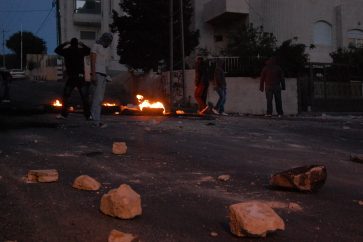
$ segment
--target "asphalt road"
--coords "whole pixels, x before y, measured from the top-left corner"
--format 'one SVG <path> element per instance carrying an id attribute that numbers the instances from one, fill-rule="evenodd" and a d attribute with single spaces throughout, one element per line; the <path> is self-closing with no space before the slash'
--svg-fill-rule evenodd
<path id="1" fill-rule="evenodd" d="M 144 241 L 289 241 L 363 241 L 363 207 L 357 202 L 363 200 L 363 165 L 349 161 L 350 153 L 363 153 L 363 118 L 350 116 L 338 117 L 327 116 L 317 117 L 287 117 L 282 119 L 245 116 L 215 117 L 208 119 L 193 117 L 161 117 L 108 115 L 103 117 L 109 126 L 104 129 L 94 128 L 78 114 L 73 114 L 65 121 L 57 121 L 54 114 L 21 115 L 1 113 L 0 118 L 0 241 L 15 240 L 19 242 L 44 241 L 107 241 L 109 232 L 114 229 L 138 235 Z M 229 233 L 227 211 L 228 205 L 249 200 L 257 200 L 270 203 L 285 222 L 287 230 L 268 235 L 265 239 L 240 239 Z M 272 190 L 267 184 L 271 173 L 298 166 L 311 164 L 327 165 L 328 179 L 323 188 L 315 194 Z M 101 196 L 109 190 L 124 183 L 128 184 L 142 196 L 143 216 L 130 220 L 121 220 L 104 215 L 99 210 Z M 60 174 L 60 181 L 49 184 L 26 184 L 22 178 L 31 169 L 57 169 Z M 73 180 L 81 174 L 91 175 L 102 183 L 100 192 L 88 192 L 76 190 L 71 187 Z M 126 155 L 116 156 L 110 152 L 114 141 L 125 141 L 129 149 Z M 303 209 L 300 213 L 286 208 L 290 202 L 298 203 Z M 216 178 L 223 174 L 231 175 L 231 180 L 223 183 Z M 211 237 L 210 232 L 218 232 L 218 237 Z M 16 99 L 12 105 L 22 105 Z"/>

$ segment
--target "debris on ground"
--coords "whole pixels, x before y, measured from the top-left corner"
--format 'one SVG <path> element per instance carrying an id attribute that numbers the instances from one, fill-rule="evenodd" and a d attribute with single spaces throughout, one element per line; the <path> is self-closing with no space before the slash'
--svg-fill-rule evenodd
<path id="1" fill-rule="evenodd" d="M 363 206 L 363 199 L 362 201 L 358 201 L 358 203 L 359 205 Z"/>
<path id="2" fill-rule="evenodd" d="M 108 242 L 136 242 L 140 241 L 137 236 L 135 236 L 132 234 L 122 232 L 114 229 L 114 230 L 111 231 L 108 238 Z"/>
<path id="3" fill-rule="evenodd" d="M 91 177 L 87 175 L 81 175 L 74 180 L 72 187 L 78 189 L 83 190 L 96 191 L 100 189 L 101 185 L 98 181 Z"/>
<path id="4" fill-rule="evenodd" d="M 235 235 L 239 237 L 266 237 L 267 233 L 285 229 L 285 225 L 283 220 L 279 217 L 271 207 L 263 203 L 259 202 L 245 202 L 237 204 L 231 205 L 229 208 L 229 216 L 230 220 L 229 224 L 231 232 Z"/>
<path id="5" fill-rule="evenodd" d="M 120 155 L 126 154 L 127 150 L 127 147 L 125 142 L 115 142 L 114 141 L 112 150 L 113 154 Z"/>
<path id="6" fill-rule="evenodd" d="M 270 207 L 274 209 L 285 209 L 292 212 L 300 212 L 304 209 L 297 203 L 293 202 L 288 202 L 270 201 L 257 201 L 263 203 L 264 203 Z"/>
<path id="7" fill-rule="evenodd" d="M 308 166 L 299 167 L 277 173 L 271 176 L 270 183 L 271 186 L 292 189 L 296 189 L 300 191 L 310 191 L 308 192 L 316 191 L 324 185 L 327 178 L 327 171 L 325 166 L 319 165 L 314 165 Z"/>
<path id="8" fill-rule="evenodd" d="M 123 219 L 131 219 L 137 216 L 142 214 L 141 202 L 141 198 L 139 194 L 134 191 L 129 185 L 123 184 L 118 188 L 110 190 L 107 194 L 103 195 L 100 206 L 100 210 L 105 214 L 110 216 L 117 217 Z"/>
<path id="9" fill-rule="evenodd" d="M 29 183 L 38 183 L 36 182 L 47 183 L 54 182 L 58 181 L 59 178 L 58 171 L 54 169 L 48 169 L 46 170 L 29 170 L 26 178 L 26 182 Z"/>
<path id="10" fill-rule="evenodd" d="M 213 232 L 210 233 L 210 236 L 215 237 L 217 237 L 219 234 L 218 233 L 213 231 Z"/>
<path id="11" fill-rule="evenodd" d="M 350 156 L 350 160 L 354 162 L 361 163 L 363 163 L 363 154 L 351 154 Z"/>
<path id="12" fill-rule="evenodd" d="M 219 177 L 218 175 L 218 180 L 226 182 L 226 181 L 230 180 L 230 175 L 220 175 Z"/>

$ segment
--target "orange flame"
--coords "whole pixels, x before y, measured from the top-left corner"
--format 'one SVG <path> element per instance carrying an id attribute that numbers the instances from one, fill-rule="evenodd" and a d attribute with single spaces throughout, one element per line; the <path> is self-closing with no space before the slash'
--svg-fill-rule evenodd
<path id="1" fill-rule="evenodd" d="M 110 103 L 106 102 L 102 104 L 102 106 L 109 107 L 113 107 L 117 106 L 116 103 Z"/>
<path id="2" fill-rule="evenodd" d="M 181 115 L 182 115 L 186 113 L 182 110 L 176 110 L 176 114 Z"/>
<path id="3" fill-rule="evenodd" d="M 57 107 L 62 107 L 63 106 L 61 102 L 57 99 L 58 100 L 55 100 L 52 104 L 52 106 Z"/>
<path id="4" fill-rule="evenodd" d="M 145 108 L 159 109 L 163 109 L 163 114 L 167 113 L 166 112 L 164 105 L 160 102 L 149 103 L 151 102 L 148 100 L 144 100 L 144 98 L 143 96 L 138 94 L 138 95 L 135 96 L 137 97 L 139 104 L 139 108 L 141 111 Z"/>

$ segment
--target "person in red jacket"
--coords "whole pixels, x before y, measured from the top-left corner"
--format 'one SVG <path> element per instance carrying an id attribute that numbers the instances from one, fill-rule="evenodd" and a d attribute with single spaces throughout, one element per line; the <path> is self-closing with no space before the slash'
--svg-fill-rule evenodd
<path id="1" fill-rule="evenodd" d="M 209 108 L 206 102 L 207 97 L 209 80 L 208 69 L 208 64 L 207 62 L 203 60 L 203 58 L 199 56 L 196 61 L 195 66 L 195 91 L 194 95 L 196 100 L 198 104 L 198 114 L 199 114 L 203 115 L 208 109 Z"/>
<path id="2" fill-rule="evenodd" d="M 260 80 L 260 91 L 262 92 L 265 90 L 267 102 L 267 111 L 266 116 L 272 116 L 273 110 L 272 100 L 275 99 L 275 104 L 277 113 L 280 118 L 283 114 L 282 101 L 281 94 L 281 90 L 285 90 L 285 82 L 283 70 L 281 68 L 278 64 L 276 58 L 272 57 L 266 62 L 266 66 L 262 69 Z"/>

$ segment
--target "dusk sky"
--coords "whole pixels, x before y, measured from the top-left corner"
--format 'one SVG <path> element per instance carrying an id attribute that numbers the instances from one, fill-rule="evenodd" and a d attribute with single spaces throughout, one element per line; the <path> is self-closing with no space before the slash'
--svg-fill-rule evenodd
<path id="1" fill-rule="evenodd" d="M 52 10 L 52 4 L 53 0 L 0 0 L 0 41 L 1 45 L 0 52 L 2 53 L 3 30 L 5 30 L 5 42 L 13 34 L 20 31 L 22 25 L 23 31 L 28 31 L 41 38 L 46 41 L 48 53 L 54 53 L 54 49 L 56 46 L 57 37 L 56 28 L 56 14 L 55 6 Z M 10 50 L 6 50 L 6 54 L 10 52 Z"/>

